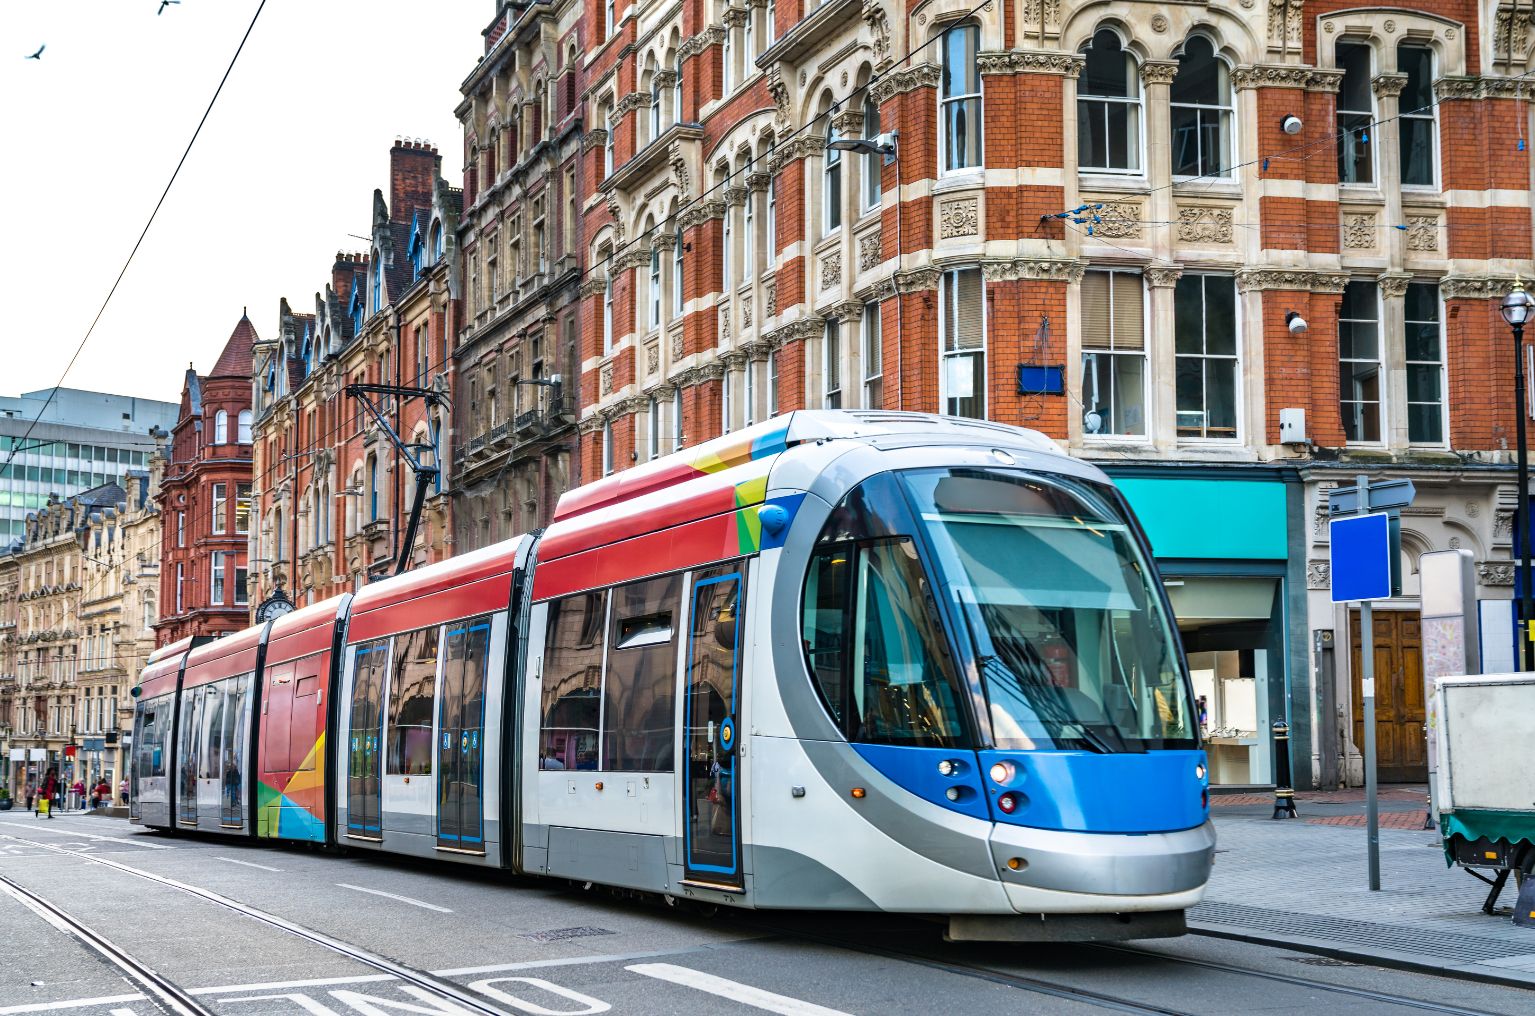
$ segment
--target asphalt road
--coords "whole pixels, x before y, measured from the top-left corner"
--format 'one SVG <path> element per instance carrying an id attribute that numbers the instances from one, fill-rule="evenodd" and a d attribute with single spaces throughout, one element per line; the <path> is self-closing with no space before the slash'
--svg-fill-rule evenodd
<path id="1" fill-rule="evenodd" d="M 616 898 L 553 882 L 511 879 L 440 866 L 150 833 L 116 820 L 66 814 L 49 822 L 16 811 L 0 814 L 0 877 L 0 939 L 0 1016 L 36 1013 L 141 1016 L 178 1010 L 68 930 L 65 914 L 218 1014 L 340 1016 L 427 1014 L 776 1013 L 800 1016 L 876 1013 L 1101 1013 L 1105 1012 L 1357 1014 L 1436 1011 L 1519 1014 L 1535 1011 L 1535 994 L 1517 989 L 1349 964 L 1277 949 L 1196 937 L 1115 947 L 945 944 L 936 924 L 899 916 L 678 912 L 651 901 Z"/>

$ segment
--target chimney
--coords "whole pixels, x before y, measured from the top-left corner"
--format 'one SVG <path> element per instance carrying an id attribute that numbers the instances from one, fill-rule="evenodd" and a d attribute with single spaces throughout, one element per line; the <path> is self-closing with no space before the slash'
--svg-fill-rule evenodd
<path id="1" fill-rule="evenodd" d="M 390 154 L 391 174 L 389 214 L 394 221 L 409 223 L 413 209 L 430 208 L 434 182 L 439 173 L 441 158 L 435 147 L 418 139 L 397 138 Z"/>

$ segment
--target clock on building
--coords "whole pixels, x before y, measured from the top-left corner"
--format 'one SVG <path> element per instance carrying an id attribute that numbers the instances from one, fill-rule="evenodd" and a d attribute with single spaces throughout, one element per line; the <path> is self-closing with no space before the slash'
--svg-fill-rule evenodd
<path id="1" fill-rule="evenodd" d="M 283 591 L 279 589 L 261 603 L 255 613 L 255 620 L 259 623 L 275 619 L 293 611 L 295 608 L 293 603 Z"/>

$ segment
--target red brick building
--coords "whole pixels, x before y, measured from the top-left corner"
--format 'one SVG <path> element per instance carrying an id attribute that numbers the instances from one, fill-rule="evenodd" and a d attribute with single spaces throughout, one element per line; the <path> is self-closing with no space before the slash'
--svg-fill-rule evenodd
<path id="1" fill-rule="evenodd" d="M 366 254 L 338 254 L 308 314 L 281 300 L 275 338 L 257 342 L 245 383 L 254 386 L 255 525 L 250 603 L 256 604 L 279 591 L 299 606 L 361 587 L 370 575 L 389 574 L 398 560 L 415 487 L 414 475 L 399 449 L 359 399 L 346 393 L 348 384 L 389 385 L 432 392 L 441 399 L 373 393 L 368 396 L 400 439 L 413 445 L 423 465 L 437 464 L 443 472 L 428 491 L 421 524 L 407 559 L 415 566 L 438 560 L 453 552 L 449 490 L 454 482 L 448 456 L 437 456 L 449 439 L 448 395 L 459 306 L 452 269 L 457 259 L 457 228 L 463 195 L 442 178 L 438 150 L 420 141 L 397 140 L 390 150 L 388 188 L 373 191 L 371 244 Z"/>
<path id="2" fill-rule="evenodd" d="M 1272 720 L 1291 721 L 1301 784 L 1357 773 L 1359 679 L 1349 651 L 1358 617 L 1330 604 L 1325 492 L 1362 471 L 1415 480 L 1420 498 L 1403 524 L 1403 597 L 1377 609 L 1376 651 L 1394 654 L 1382 765 L 1401 778 L 1421 778 L 1422 688 L 1413 689 L 1417 555 L 1453 547 L 1473 551 L 1482 597 L 1510 594 L 1514 352 L 1496 302 L 1533 261 L 1529 97 L 1535 35 L 1516 6 L 1419 1 L 1372 7 L 1326 2 L 1161 5 L 950 0 L 717 0 L 671 7 L 651 0 L 591 0 L 585 7 L 581 78 L 586 105 L 579 480 L 584 481 L 793 408 L 938 411 L 1036 428 L 1117 476 L 1152 535 L 1207 710 L 1217 782 L 1268 783 Z M 897 131 L 892 159 L 838 145 Z"/>
<path id="3" fill-rule="evenodd" d="M 190 635 L 221 635 L 244 628 L 249 623 L 247 553 L 251 523 L 252 449 L 251 373 L 252 348 L 259 338 L 249 319 L 243 314 L 210 372 L 200 375 L 190 366 L 186 373 L 178 419 L 167 442 L 150 462 L 158 487 L 157 502 L 163 521 L 160 579 L 160 618 L 155 624 L 157 644 L 162 646 Z"/>

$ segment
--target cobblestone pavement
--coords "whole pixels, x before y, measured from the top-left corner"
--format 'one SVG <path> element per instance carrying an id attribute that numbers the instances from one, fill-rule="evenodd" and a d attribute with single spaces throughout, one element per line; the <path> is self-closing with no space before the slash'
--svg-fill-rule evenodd
<path id="1" fill-rule="evenodd" d="M 1300 821 L 1271 821 L 1272 805 L 1226 803 L 1214 809 L 1219 837 L 1214 874 L 1204 903 L 1190 913 L 1191 923 L 1202 931 L 1381 963 L 1485 977 L 1535 986 L 1535 930 L 1514 927 L 1508 913 L 1515 896 L 1512 884 L 1505 890 L 1499 915 L 1489 916 L 1480 910 L 1488 888 L 1462 869 L 1446 867 L 1438 834 L 1421 829 L 1424 800 L 1421 790 L 1395 789 L 1382 796 L 1380 846 L 1382 890 L 1369 891 L 1361 792 L 1299 797 Z"/>

